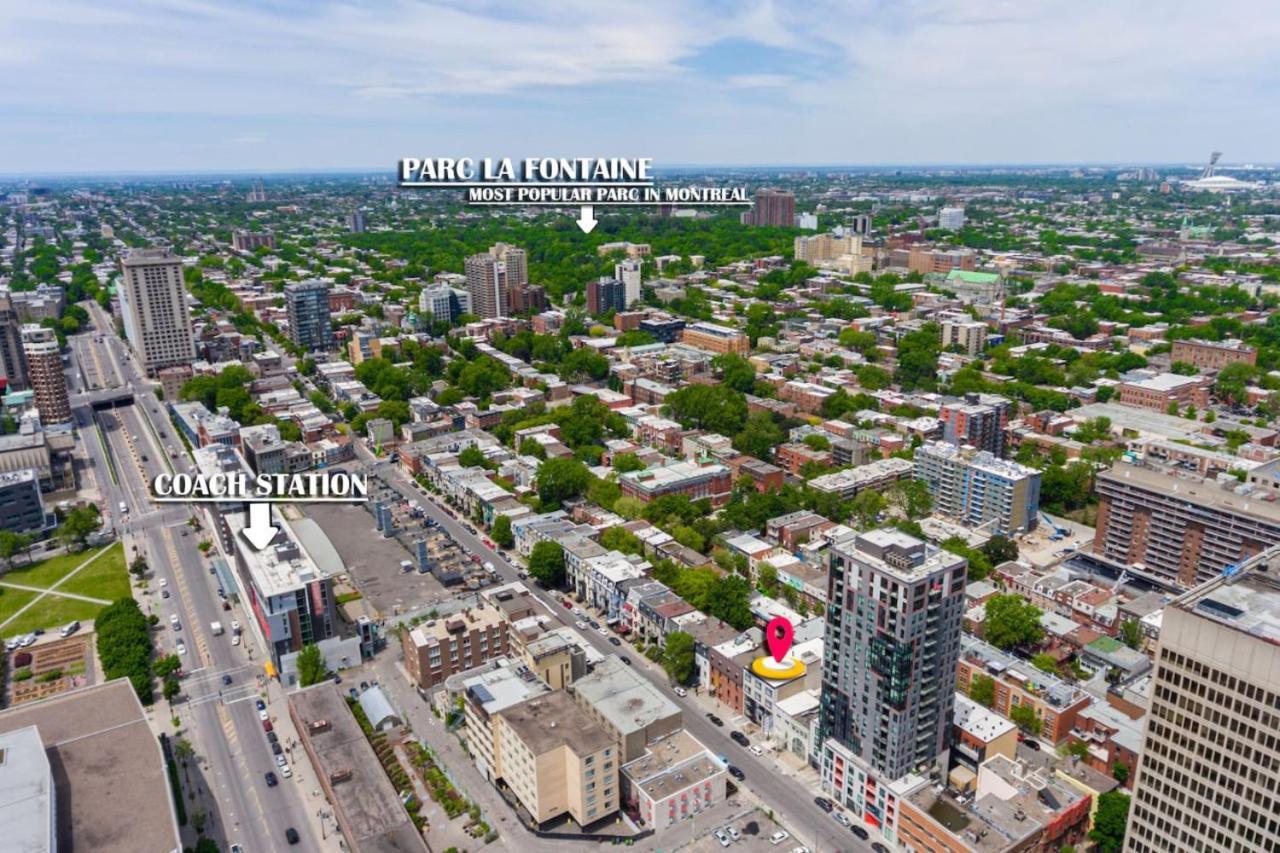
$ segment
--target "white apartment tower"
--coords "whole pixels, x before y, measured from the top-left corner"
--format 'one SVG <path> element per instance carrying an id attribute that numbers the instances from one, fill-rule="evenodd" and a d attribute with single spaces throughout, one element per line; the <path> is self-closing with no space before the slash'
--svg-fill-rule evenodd
<path id="1" fill-rule="evenodd" d="M 162 368 L 193 363 L 195 359 L 194 341 L 183 276 L 181 259 L 164 249 L 133 250 L 122 262 L 124 277 L 118 291 L 126 336 L 148 376 L 155 376 Z"/>
<path id="2" fill-rule="evenodd" d="M 642 297 L 642 265 L 640 260 L 632 258 L 618 263 L 615 267 L 615 279 L 623 283 L 625 291 L 625 304 L 628 309 L 635 303 L 640 301 Z"/>
<path id="3" fill-rule="evenodd" d="M 939 210 L 938 221 L 939 228 L 951 231 L 959 231 L 963 229 L 966 221 L 965 208 L 961 206 L 953 206 L 951 207 L 944 207 Z"/>

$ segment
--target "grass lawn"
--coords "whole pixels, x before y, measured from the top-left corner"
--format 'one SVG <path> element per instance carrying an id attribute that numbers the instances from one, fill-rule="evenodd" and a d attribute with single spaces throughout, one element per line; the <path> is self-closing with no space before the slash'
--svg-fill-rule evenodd
<path id="1" fill-rule="evenodd" d="M 0 588 L 0 623 L 4 622 L 25 605 L 36 597 L 37 593 L 9 588 Z M 10 634 L 9 629 L 0 630 L 0 636 L 7 638 Z"/>
<path id="2" fill-rule="evenodd" d="M 51 595 L 45 597 L 4 628 L 3 634 L 6 638 L 26 633 L 37 628 L 54 629 L 74 620 L 86 621 L 94 619 L 103 606 L 75 599 L 69 599 Z"/>
<path id="3" fill-rule="evenodd" d="M 117 543 L 96 551 L 92 550 L 70 555 L 62 555 L 0 575 L 0 581 L 15 583 L 36 587 L 49 588 L 90 558 L 98 557 L 57 590 L 102 599 L 108 602 L 130 595 L 130 589 L 123 544 Z M 9 637 L 25 633 L 37 628 L 56 628 L 71 621 L 93 619 L 104 605 L 49 594 L 0 631 L 0 636 Z M 0 624 L 37 596 L 36 592 L 0 587 Z"/>
<path id="4" fill-rule="evenodd" d="M 122 566 L 123 564 L 123 544 L 117 543 L 97 550 L 91 549 L 74 554 L 59 555 L 30 565 L 23 565 L 21 556 L 15 559 L 17 566 L 13 569 L 0 573 L 0 581 L 44 588 L 48 588 L 68 573 L 101 550 L 115 548 L 120 550 Z"/>
<path id="5" fill-rule="evenodd" d="M 99 557 L 58 588 L 58 590 L 97 598 L 112 602 L 120 598 L 130 597 L 130 586 L 123 546 L 118 544 L 110 547 L 112 551 Z"/>

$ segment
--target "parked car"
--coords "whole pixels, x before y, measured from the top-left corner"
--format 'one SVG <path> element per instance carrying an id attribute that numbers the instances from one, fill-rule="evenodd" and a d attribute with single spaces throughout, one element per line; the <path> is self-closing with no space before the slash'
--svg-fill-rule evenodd
<path id="1" fill-rule="evenodd" d="M 745 773 L 739 768 L 733 765 L 729 765 L 727 768 L 727 772 L 736 780 L 741 781 L 745 779 Z"/>
<path id="2" fill-rule="evenodd" d="M 288 764 L 284 764 L 280 769 L 282 774 L 286 779 L 291 778 L 292 774 L 291 768 Z"/>
<path id="3" fill-rule="evenodd" d="M 285 830 L 285 835 L 287 842 L 291 845 L 299 844 L 300 838 L 299 834 L 295 828 L 290 827 Z"/>
<path id="4" fill-rule="evenodd" d="M 708 713 L 708 720 L 718 727 L 723 727 L 724 723 L 722 719 L 713 713 Z"/>
<path id="5" fill-rule="evenodd" d="M 267 722 L 269 721 L 269 715 L 268 711 L 264 709 L 260 709 L 258 713 L 260 720 Z"/>
<path id="6" fill-rule="evenodd" d="M 741 833 L 736 827 L 729 825 L 724 828 L 724 830 L 735 842 L 741 839 Z"/>
<path id="7" fill-rule="evenodd" d="M 619 660 L 625 665 L 631 666 L 632 663 L 629 657 L 625 656 L 619 656 Z"/>
<path id="8" fill-rule="evenodd" d="M 278 735 L 273 732 L 266 733 L 266 737 L 269 743 L 278 743 Z"/>
<path id="9" fill-rule="evenodd" d="M 735 730 L 730 733 L 730 738 L 740 745 L 744 747 L 750 746 L 750 742 L 746 735 L 739 731 Z"/>
<path id="10" fill-rule="evenodd" d="M 850 827 L 852 833 L 858 838 L 863 841 L 868 840 L 869 836 L 866 830 L 859 825 L 853 824 Z"/>
<path id="11" fill-rule="evenodd" d="M 182 641 L 178 641 L 176 645 L 176 650 L 179 655 L 185 655 L 187 650 L 185 645 Z"/>
<path id="12" fill-rule="evenodd" d="M 266 709 L 265 701 L 260 698 L 255 701 L 255 706 L 257 710 L 262 711 Z"/>
<path id="13" fill-rule="evenodd" d="M 273 754 L 279 759 L 283 759 L 283 754 L 282 756 L 283 749 L 278 742 L 279 741 L 270 743 L 270 747 Z"/>
<path id="14" fill-rule="evenodd" d="M 716 829 L 713 834 L 722 847 L 730 847 L 731 842 L 727 834 L 722 829 Z"/>
<path id="15" fill-rule="evenodd" d="M 683 698 L 687 696 L 687 691 L 685 687 L 678 686 L 674 689 L 674 693 L 679 697 Z"/>
<path id="16" fill-rule="evenodd" d="M 819 808 L 828 813 L 832 811 L 834 807 L 832 801 L 826 798 L 818 796 L 814 798 L 814 802 Z"/>
<path id="17" fill-rule="evenodd" d="M 753 744 L 748 748 L 750 752 L 754 755 L 761 758 L 764 754 L 764 750 L 758 745 Z"/>
<path id="18" fill-rule="evenodd" d="M 273 731 L 273 726 L 272 722 L 268 719 L 262 719 L 262 723 L 264 732 L 269 732 Z"/>
<path id="19" fill-rule="evenodd" d="M 786 840 L 790 837 L 789 832 L 783 830 L 779 830 L 771 835 L 769 838 L 771 844 L 776 845 Z"/>
<path id="20" fill-rule="evenodd" d="M 174 631 L 180 630 L 180 622 L 179 618 L 177 614 L 171 614 L 170 619 L 170 623 Z"/>
<path id="21" fill-rule="evenodd" d="M 264 775 L 268 787 L 275 787 L 278 783 L 278 779 L 275 773 L 268 771 Z"/>
<path id="22" fill-rule="evenodd" d="M 221 680 L 223 685 L 226 686 L 231 685 L 233 681 L 232 676 L 228 674 L 223 674 Z"/>
<path id="23" fill-rule="evenodd" d="M 621 646 L 621 642 L 616 636 L 612 636 L 608 638 L 611 645 L 617 646 Z"/>
<path id="24" fill-rule="evenodd" d="M 833 818 L 843 826 L 848 827 L 851 823 L 847 815 L 842 812 L 833 812 Z"/>
<path id="25" fill-rule="evenodd" d="M 277 765 L 283 767 L 287 763 L 287 759 L 284 755 L 280 753 L 276 753 L 275 757 Z M 275 745 L 278 746 L 278 744 Z"/>

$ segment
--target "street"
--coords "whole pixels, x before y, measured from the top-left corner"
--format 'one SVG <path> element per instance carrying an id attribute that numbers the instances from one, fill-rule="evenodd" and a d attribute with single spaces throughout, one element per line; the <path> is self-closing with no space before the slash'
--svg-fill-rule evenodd
<path id="1" fill-rule="evenodd" d="M 263 774 L 277 769 L 253 701 L 264 697 L 284 741 L 290 729 L 280 687 L 261 679 L 262 659 L 248 612 L 240 607 L 225 612 L 216 591 L 218 585 L 197 545 L 209 536 L 191 527 L 192 508 L 176 504 L 158 508 L 149 501 L 150 479 L 172 466 L 191 467 L 161 405 L 137 369 L 105 313 L 94 303 L 87 304 L 102 342 L 91 333 L 70 338 L 73 355 L 72 387 L 83 390 L 71 399 L 104 517 L 111 518 L 126 543 L 126 559 L 142 554 L 150 569 L 146 589 L 137 595 L 144 611 L 161 617 L 156 637 L 168 654 L 183 644 L 182 665 L 188 676 L 172 710 L 196 753 L 188 772 L 198 798 L 187 803 L 188 815 L 201 810 L 209 817 L 205 833 L 226 847 L 238 842 L 248 850 L 286 850 L 285 828 L 296 828 L 308 850 L 325 849 L 316 813 L 327 806 L 311 792 L 315 787 L 301 749 L 291 751 L 302 764 L 293 763 L 294 777 L 270 789 Z M 84 391 L 131 387 L 136 402 L 99 413 L 96 422 Z M 216 620 L 228 625 L 233 618 L 246 628 L 241 646 L 232 646 L 230 632 L 214 637 L 209 625 Z M 149 710 L 158 731 L 172 731 L 160 700 Z M 171 628 L 170 616 L 177 616 L 179 629 Z M 328 847 L 335 850 L 331 831 Z"/>

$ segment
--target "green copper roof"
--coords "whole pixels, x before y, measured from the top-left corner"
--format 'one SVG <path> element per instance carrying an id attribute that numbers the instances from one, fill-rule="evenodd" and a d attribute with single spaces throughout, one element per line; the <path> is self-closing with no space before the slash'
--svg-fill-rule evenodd
<path id="1" fill-rule="evenodd" d="M 947 276 L 947 281 L 961 280 L 969 283 L 978 284 L 988 284 L 997 282 L 999 278 L 998 274 L 952 269 Z"/>

